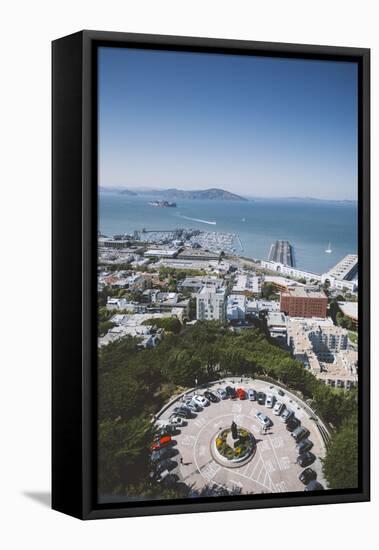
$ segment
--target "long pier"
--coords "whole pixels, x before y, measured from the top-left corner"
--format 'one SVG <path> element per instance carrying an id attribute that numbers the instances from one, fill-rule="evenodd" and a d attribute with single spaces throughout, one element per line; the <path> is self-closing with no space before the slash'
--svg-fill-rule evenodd
<path id="1" fill-rule="evenodd" d="M 271 245 L 269 253 L 268 260 L 283 264 L 294 268 L 294 255 L 293 248 L 289 241 L 283 240 L 278 240 Z"/>

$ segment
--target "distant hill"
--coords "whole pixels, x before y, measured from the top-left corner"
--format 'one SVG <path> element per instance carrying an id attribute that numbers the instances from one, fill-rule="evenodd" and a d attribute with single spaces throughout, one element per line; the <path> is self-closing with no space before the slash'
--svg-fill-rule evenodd
<path id="1" fill-rule="evenodd" d="M 98 190 L 102 193 L 116 193 L 126 195 L 131 195 L 136 196 L 137 194 L 136 192 L 126 189 L 118 187 L 108 187 L 100 186 Z"/>
<path id="2" fill-rule="evenodd" d="M 202 190 L 181 190 L 174 188 L 169 188 L 171 189 L 149 191 L 149 193 L 172 199 L 184 199 L 207 200 L 224 200 L 243 201 L 247 201 L 247 199 L 243 197 L 225 190 L 217 188 L 213 188 Z M 141 194 L 146 192 L 140 191 Z"/>
<path id="3" fill-rule="evenodd" d="M 121 194 L 124 195 L 136 196 L 137 194 L 136 192 L 126 189 L 124 189 L 118 192 Z"/>
<path id="4" fill-rule="evenodd" d="M 154 196 L 169 200 L 178 199 L 215 200 L 247 201 L 248 199 L 234 193 L 218 188 L 211 188 L 203 190 L 183 190 L 174 188 L 164 189 L 157 189 L 145 187 L 135 188 L 132 190 L 119 187 L 106 187 L 100 186 L 100 192 L 116 193 L 129 196 L 144 195 Z"/>

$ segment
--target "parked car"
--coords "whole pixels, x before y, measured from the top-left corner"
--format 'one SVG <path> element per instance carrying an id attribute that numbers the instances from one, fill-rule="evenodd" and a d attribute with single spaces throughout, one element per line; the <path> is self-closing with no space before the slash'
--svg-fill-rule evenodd
<path id="1" fill-rule="evenodd" d="M 306 438 L 307 439 L 304 439 L 297 444 L 297 448 L 299 453 L 307 452 L 307 451 L 311 450 L 313 446 L 313 442 Z"/>
<path id="2" fill-rule="evenodd" d="M 254 389 L 250 388 L 247 392 L 248 396 L 248 399 L 252 401 L 256 401 L 257 396 L 256 395 L 256 391 Z"/>
<path id="3" fill-rule="evenodd" d="M 178 431 L 176 427 L 168 423 L 166 423 L 160 425 L 158 430 L 156 433 L 156 438 L 163 437 L 161 436 L 167 435 L 171 435 L 169 436 L 175 435 Z"/>
<path id="4" fill-rule="evenodd" d="M 273 409 L 273 414 L 277 416 L 281 415 L 284 410 L 285 406 L 281 401 L 277 401 Z"/>
<path id="5" fill-rule="evenodd" d="M 296 462 L 302 467 L 305 467 L 310 465 L 314 462 L 316 458 L 314 454 L 310 452 L 304 452 L 306 453 L 301 453 L 297 458 Z"/>
<path id="6" fill-rule="evenodd" d="M 317 478 L 317 473 L 311 468 L 306 468 L 301 473 L 300 472 L 299 479 L 302 483 L 306 485 Z"/>
<path id="7" fill-rule="evenodd" d="M 291 409 L 287 408 L 282 412 L 281 417 L 282 421 L 286 423 L 290 420 L 289 419 L 293 417 L 295 413 Z"/>
<path id="8" fill-rule="evenodd" d="M 180 427 L 181 426 L 185 426 L 186 424 L 185 420 L 181 417 L 174 414 L 170 416 L 169 420 L 171 425 Z"/>
<path id="9" fill-rule="evenodd" d="M 286 393 L 282 390 L 280 389 L 279 388 L 278 393 L 280 396 L 284 396 L 285 394 Z"/>
<path id="10" fill-rule="evenodd" d="M 260 412 L 258 412 L 257 414 L 256 412 L 256 417 L 261 424 L 265 427 L 267 428 L 271 426 L 272 424 L 272 422 L 267 416 Z"/>
<path id="11" fill-rule="evenodd" d="M 211 402 L 216 403 L 220 401 L 220 398 L 213 393 L 214 392 L 209 391 L 205 391 L 203 396 Z"/>
<path id="12" fill-rule="evenodd" d="M 193 397 L 192 402 L 194 402 L 202 407 L 205 407 L 209 405 L 210 404 L 209 400 L 204 397 L 204 396 L 199 394 L 195 394 Z"/>
<path id="13" fill-rule="evenodd" d="M 191 418 L 192 412 L 190 408 L 184 405 L 180 405 L 182 406 L 176 407 L 173 410 L 176 416 L 180 416 L 184 418 Z"/>
<path id="14" fill-rule="evenodd" d="M 231 399 L 235 399 L 237 396 L 235 388 L 230 386 L 227 386 L 226 389 L 227 396 Z"/>
<path id="15" fill-rule="evenodd" d="M 297 428 L 299 427 L 301 423 L 299 419 L 294 416 L 293 416 L 287 421 L 286 428 L 287 430 L 292 432 Z"/>
<path id="16" fill-rule="evenodd" d="M 236 392 L 237 396 L 240 400 L 245 400 L 247 396 L 246 391 L 242 388 L 237 388 Z"/>
<path id="17" fill-rule="evenodd" d="M 167 470 L 165 470 L 157 477 L 155 479 L 156 482 L 164 484 L 166 486 L 172 486 L 176 484 L 179 478 L 176 474 L 174 474 Z"/>
<path id="18" fill-rule="evenodd" d="M 302 426 L 300 426 L 294 430 L 291 434 L 292 437 L 298 442 L 303 439 L 304 439 L 310 435 L 310 434 L 309 430 Z"/>
<path id="19" fill-rule="evenodd" d="M 305 491 L 317 491 L 324 490 L 324 488 L 322 484 L 315 480 L 313 480 L 309 483 L 307 484 L 304 490 Z"/>
<path id="20" fill-rule="evenodd" d="M 267 394 L 266 400 L 265 404 L 267 408 L 273 408 L 273 406 L 275 402 L 275 398 L 273 394 Z"/>
<path id="21" fill-rule="evenodd" d="M 161 437 L 160 438 L 152 443 L 150 449 L 152 451 L 161 449 L 164 447 L 166 447 L 171 444 L 172 440 L 171 436 L 167 435 Z"/>
<path id="22" fill-rule="evenodd" d="M 194 412 L 198 412 L 202 411 L 202 407 L 195 401 L 194 401 L 192 396 L 189 396 L 184 399 L 185 406 Z"/>
<path id="23" fill-rule="evenodd" d="M 151 458 L 150 456 L 152 462 L 158 462 L 164 459 L 167 459 L 177 454 L 177 450 L 174 449 L 170 447 L 162 447 L 164 448 L 158 450 L 154 450 L 151 454 Z"/>
<path id="24" fill-rule="evenodd" d="M 263 392 L 258 392 L 257 396 L 257 400 L 259 404 L 264 405 L 266 400 L 266 394 Z"/>
<path id="25" fill-rule="evenodd" d="M 171 471 L 173 469 L 178 465 L 176 461 L 173 461 L 169 459 L 165 459 L 160 462 L 156 462 L 154 465 L 154 473 L 156 474 L 160 474 L 165 470 Z"/>
<path id="26" fill-rule="evenodd" d="M 223 399 L 227 399 L 228 396 L 226 390 L 223 388 L 218 388 L 217 390 L 218 396 L 219 394 L 220 399 L 225 400 Z"/>

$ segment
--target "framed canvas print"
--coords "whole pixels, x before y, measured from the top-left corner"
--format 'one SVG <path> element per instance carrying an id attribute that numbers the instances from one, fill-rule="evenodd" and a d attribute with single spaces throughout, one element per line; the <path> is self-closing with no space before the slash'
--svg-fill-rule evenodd
<path id="1" fill-rule="evenodd" d="M 82 519 L 364 501 L 369 500 L 369 54 L 368 49 L 84 31 L 53 41 L 53 508 Z"/>

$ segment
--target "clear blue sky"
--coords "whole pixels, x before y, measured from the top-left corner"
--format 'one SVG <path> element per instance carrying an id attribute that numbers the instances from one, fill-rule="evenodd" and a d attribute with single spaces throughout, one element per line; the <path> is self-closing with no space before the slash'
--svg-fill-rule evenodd
<path id="1" fill-rule="evenodd" d="M 357 67 L 354 63 L 142 50 L 107 47 L 99 49 L 99 182 L 101 186 L 141 187 L 195 189 L 218 187 L 249 196 L 306 196 L 335 199 L 357 199 Z"/>

